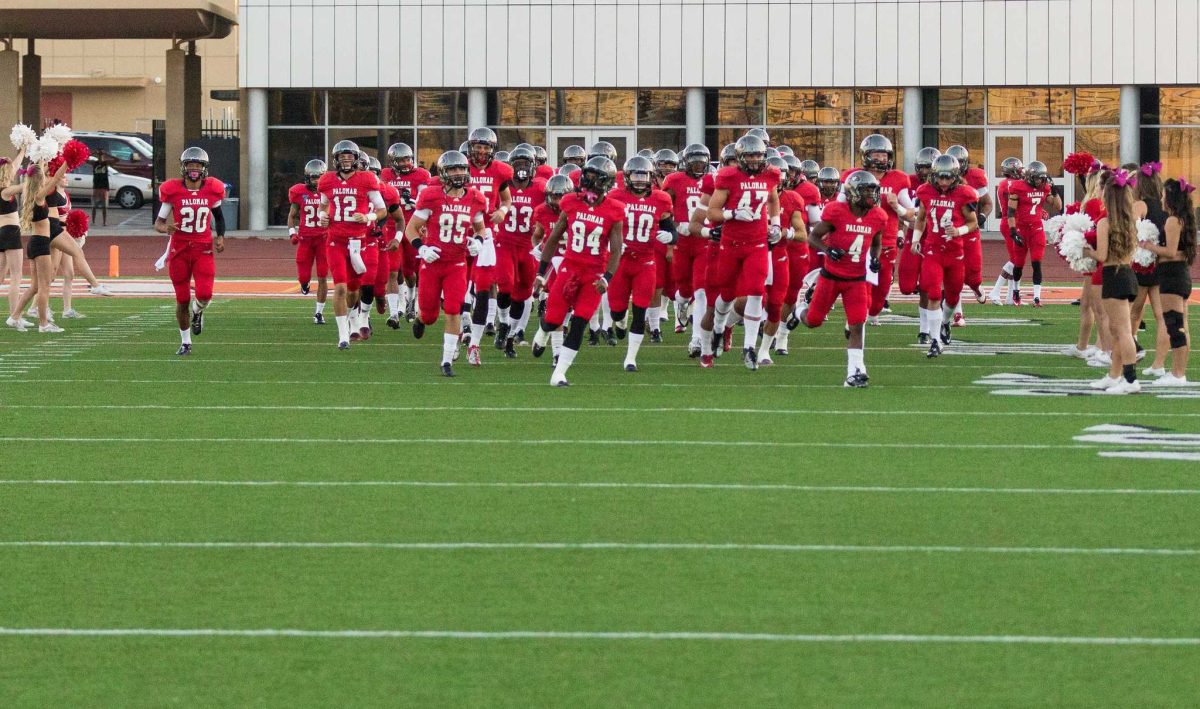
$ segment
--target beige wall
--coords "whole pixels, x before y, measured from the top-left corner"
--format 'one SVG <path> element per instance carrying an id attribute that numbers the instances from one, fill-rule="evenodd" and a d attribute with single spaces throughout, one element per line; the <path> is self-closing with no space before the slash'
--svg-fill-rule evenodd
<path id="1" fill-rule="evenodd" d="M 43 92 L 70 92 L 72 96 L 72 128 L 82 130 L 135 131 L 150 132 L 152 119 L 165 118 L 165 53 L 171 46 L 170 40 L 39 40 L 35 46 L 36 52 L 43 57 Z M 211 90 L 236 90 L 238 86 L 238 27 L 229 36 L 219 40 L 204 40 L 197 42 L 197 52 L 202 58 L 202 120 L 220 119 L 224 109 L 236 120 L 238 103 L 211 100 Z M 128 83 L 143 82 L 144 86 L 105 87 L 105 83 Z M 15 40 L 13 46 L 24 54 L 27 48 L 25 40 Z"/>

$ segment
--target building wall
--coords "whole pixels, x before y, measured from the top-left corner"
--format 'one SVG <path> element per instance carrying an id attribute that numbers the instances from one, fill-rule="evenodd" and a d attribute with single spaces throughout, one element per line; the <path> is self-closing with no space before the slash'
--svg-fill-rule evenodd
<path id="1" fill-rule="evenodd" d="M 239 12 L 243 38 L 266 38 L 242 43 L 241 86 L 269 88 L 352 87 L 458 88 L 465 87 L 844 87 L 1200 84 L 1200 0 L 797 0 L 759 3 L 733 0 L 324 0 L 241 0 Z M 768 44 L 754 28 L 779 28 Z M 1138 48 L 1135 62 L 1135 38 L 1160 38 Z M 368 41 L 334 41 L 352 34 Z M 679 37 L 696 50 L 680 51 Z M 750 41 L 730 41 L 750 34 Z"/>

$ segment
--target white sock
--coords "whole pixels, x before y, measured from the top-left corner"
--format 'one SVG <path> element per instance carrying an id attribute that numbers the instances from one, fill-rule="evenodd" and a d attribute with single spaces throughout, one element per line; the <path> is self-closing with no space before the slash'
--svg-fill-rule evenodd
<path id="1" fill-rule="evenodd" d="M 183 344 L 189 345 L 192 344 L 190 327 L 180 330 L 181 342 Z"/>
<path id="2" fill-rule="evenodd" d="M 744 310 L 744 348 L 748 348 L 752 349 L 756 347 L 759 333 L 762 321 L 762 296 L 748 296 Z"/>
<path id="3" fill-rule="evenodd" d="M 1042 287 L 1041 284 L 1033 284 L 1033 296 L 1035 300 L 1040 300 L 1041 292 Z"/>
<path id="4" fill-rule="evenodd" d="M 660 307 L 649 307 L 646 312 L 646 324 L 649 330 L 654 331 L 659 330 L 661 320 L 659 315 L 660 311 Z"/>
<path id="5" fill-rule="evenodd" d="M 536 302 L 535 298 L 531 298 L 525 301 L 525 307 L 521 317 L 514 327 L 514 332 L 517 332 L 525 330 Z"/>
<path id="6" fill-rule="evenodd" d="M 479 347 L 482 342 L 485 325 L 472 323 L 471 326 L 471 346 Z"/>
<path id="7" fill-rule="evenodd" d="M 325 308 L 326 304 L 327 303 L 319 301 L 315 303 L 315 313 L 319 314 L 322 313 Z"/>
<path id="8" fill-rule="evenodd" d="M 919 308 L 919 332 L 927 334 L 928 332 L 928 318 L 926 309 L 923 308 Z"/>
<path id="9" fill-rule="evenodd" d="M 208 304 L 206 303 L 202 304 L 200 301 L 193 299 L 192 304 L 192 313 L 200 313 L 204 311 Z"/>
<path id="10" fill-rule="evenodd" d="M 713 350 L 712 342 L 714 331 L 702 329 L 699 330 L 700 335 L 701 354 L 704 356 L 710 356 L 714 354 Z"/>
<path id="11" fill-rule="evenodd" d="M 726 301 L 718 295 L 716 300 L 714 309 L 715 310 L 713 331 L 719 333 L 723 333 L 732 311 L 732 303 Z"/>
<path id="12" fill-rule="evenodd" d="M 566 378 L 566 374 L 579 351 L 563 347 L 558 355 L 559 359 L 552 376 L 552 381 Z"/>
<path id="13" fill-rule="evenodd" d="M 692 314 L 692 330 L 694 334 L 701 332 L 701 323 L 706 312 L 708 303 L 706 293 L 704 289 L 698 289 L 694 291 L 694 298 Z"/>
<path id="14" fill-rule="evenodd" d="M 557 327 L 550 335 L 550 339 L 552 351 L 552 355 L 559 356 L 563 348 L 564 333 Z"/>
<path id="15" fill-rule="evenodd" d="M 338 339 L 339 343 L 349 341 L 350 326 L 348 314 L 341 316 L 335 316 L 338 334 Z"/>
<path id="16" fill-rule="evenodd" d="M 408 300 L 410 295 L 410 290 L 407 284 L 403 283 L 399 283 L 398 304 L 398 311 L 407 309 Z"/>
<path id="17" fill-rule="evenodd" d="M 867 372 L 864 361 L 864 349 L 851 349 L 847 348 L 847 377 L 853 375 L 856 371 L 860 371 L 865 374 Z"/>
<path id="18" fill-rule="evenodd" d="M 387 304 L 390 318 L 395 318 L 400 312 L 400 293 L 388 293 L 386 296 Z"/>
<path id="19" fill-rule="evenodd" d="M 602 295 L 600 313 L 601 311 L 600 326 L 603 330 L 612 327 L 612 314 L 607 294 Z"/>
<path id="20" fill-rule="evenodd" d="M 758 352 L 758 360 L 761 361 L 765 359 L 769 359 L 772 345 L 776 337 L 764 334 L 762 338 L 762 342 Z M 781 329 L 786 330 L 786 327 Z"/>
<path id="21" fill-rule="evenodd" d="M 929 327 L 929 335 L 932 337 L 939 337 L 942 323 L 942 309 L 935 307 L 927 310 L 927 323 Z"/>
<path id="22" fill-rule="evenodd" d="M 676 321 L 686 325 L 686 322 L 683 316 L 686 312 L 688 303 L 688 299 L 683 297 L 677 292 L 674 301 L 674 305 L 676 316 Z"/>
<path id="23" fill-rule="evenodd" d="M 1002 275 L 1000 275 L 997 279 L 995 284 L 990 294 L 991 299 L 997 299 L 1008 289 L 1009 279 Z"/>
<path id="24" fill-rule="evenodd" d="M 636 364 L 636 360 L 637 354 L 645 334 L 636 334 L 630 333 L 627 338 L 628 342 L 627 352 L 624 363 L 627 364 Z"/>
<path id="25" fill-rule="evenodd" d="M 496 325 L 507 324 L 511 327 L 512 324 L 510 316 L 510 307 L 505 307 L 503 308 L 498 308 Z"/>
<path id="26" fill-rule="evenodd" d="M 774 348 L 777 350 L 787 350 L 790 332 L 782 323 L 774 336 Z"/>
<path id="27" fill-rule="evenodd" d="M 447 364 L 452 362 L 458 343 L 458 336 L 451 333 L 443 333 L 443 354 L 441 364 Z"/>
<path id="28" fill-rule="evenodd" d="M 942 318 L 943 322 L 952 320 L 955 309 L 947 304 L 944 300 L 941 309 Z"/>
<path id="29" fill-rule="evenodd" d="M 535 333 L 532 340 L 534 345 L 544 348 L 549 338 L 549 333 L 539 327 Z"/>
<path id="30" fill-rule="evenodd" d="M 597 308 L 593 315 L 589 321 L 589 330 L 594 331 L 600 329 L 600 308 Z"/>
<path id="31" fill-rule="evenodd" d="M 962 314 L 963 310 L 961 298 L 959 302 L 955 307 L 953 311 L 954 314 Z"/>
<path id="32" fill-rule="evenodd" d="M 669 307 L 671 300 L 664 294 L 660 296 L 658 309 L 659 315 L 659 323 L 669 320 Z M 657 322 L 655 329 L 660 329 Z"/>
<path id="33" fill-rule="evenodd" d="M 496 318 L 498 311 L 498 305 L 496 299 L 490 297 L 489 299 L 487 318 L 485 322 L 495 324 L 498 322 Z"/>

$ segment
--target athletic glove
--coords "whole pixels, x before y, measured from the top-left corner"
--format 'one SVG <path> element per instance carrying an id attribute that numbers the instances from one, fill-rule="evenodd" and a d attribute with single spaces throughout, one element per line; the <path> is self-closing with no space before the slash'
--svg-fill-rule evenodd
<path id="1" fill-rule="evenodd" d="M 736 221 L 750 222 L 757 221 L 757 218 L 752 210 L 743 207 L 734 211 L 733 216 Z"/>
<path id="2" fill-rule="evenodd" d="M 846 253 L 845 249 L 835 248 L 828 248 L 825 252 L 827 258 L 835 262 L 840 260 Z"/>
<path id="3" fill-rule="evenodd" d="M 779 243 L 782 239 L 783 234 L 780 227 L 776 225 L 772 225 L 767 228 L 768 242 L 772 245 Z"/>
<path id="4" fill-rule="evenodd" d="M 1024 241 L 1014 226 L 1010 230 L 1010 235 L 1014 243 L 1018 246 L 1025 246 Z"/>
<path id="5" fill-rule="evenodd" d="M 482 247 L 482 240 L 477 237 L 473 237 L 467 240 L 467 249 L 470 256 L 475 257 L 479 255 Z"/>
<path id="6" fill-rule="evenodd" d="M 670 231 L 661 230 L 656 233 L 656 240 L 660 243 L 667 245 L 674 243 L 674 236 Z"/>
<path id="7" fill-rule="evenodd" d="M 718 225 L 708 229 L 708 238 L 715 242 L 720 242 L 723 229 L 723 225 Z"/>
<path id="8" fill-rule="evenodd" d="M 690 236 L 690 224 L 685 222 L 677 225 L 677 233 L 682 236 Z"/>
<path id="9" fill-rule="evenodd" d="M 875 273 L 879 273 L 881 267 L 879 259 L 873 257 L 868 260 L 868 267 L 871 272 Z"/>
<path id="10" fill-rule="evenodd" d="M 440 258 L 440 248 L 426 245 L 422 245 L 418 250 L 418 258 L 430 264 L 436 261 Z"/>

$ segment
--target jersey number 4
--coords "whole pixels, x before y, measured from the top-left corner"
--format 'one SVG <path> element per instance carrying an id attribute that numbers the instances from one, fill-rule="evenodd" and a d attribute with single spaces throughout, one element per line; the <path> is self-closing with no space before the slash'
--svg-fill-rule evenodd
<path id="1" fill-rule="evenodd" d="M 186 206 L 179 209 L 179 230 L 188 233 L 204 233 L 208 231 L 210 216 L 210 208 L 204 207 L 195 208 Z"/>

